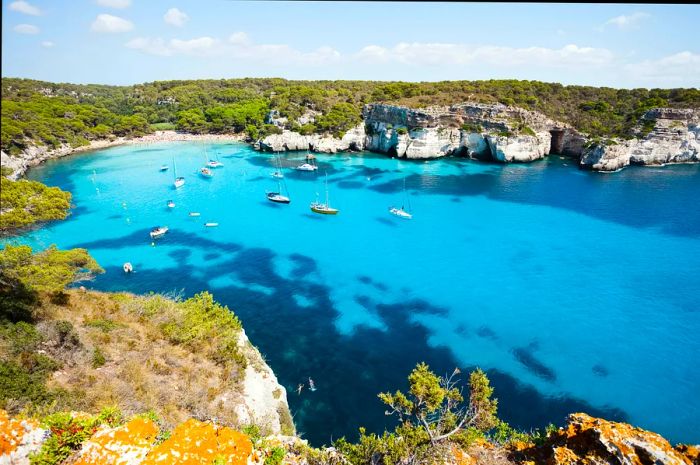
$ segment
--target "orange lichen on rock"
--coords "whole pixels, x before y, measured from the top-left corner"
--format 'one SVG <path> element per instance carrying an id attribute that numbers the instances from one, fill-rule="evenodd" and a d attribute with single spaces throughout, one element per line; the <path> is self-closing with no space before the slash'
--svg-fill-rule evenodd
<path id="1" fill-rule="evenodd" d="M 227 427 L 223 427 L 190 419 L 176 427 L 170 438 L 153 448 L 141 465 L 189 465 L 210 464 L 215 460 L 219 460 L 228 465 L 246 465 L 252 450 L 252 443 L 246 435 Z"/>
<path id="2" fill-rule="evenodd" d="M 5 410 L 0 410 L 0 458 L 9 460 L 9 463 L 18 463 L 19 459 L 28 455 L 28 453 L 39 449 L 44 439 L 44 430 L 38 427 L 38 423 L 32 420 L 11 419 Z"/>
<path id="3" fill-rule="evenodd" d="M 465 452 L 461 448 L 456 446 L 452 446 L 451 450 L 455 465 L 477 465 L 476 459 Z"/>
<path id="4" fill-rule="evenodd" d="M 634 427 L 628 424 L 614 422 L 592 417 L 582 412 L 569 415 L 567 426 L 551 434 L 543 445 L 517 450 L 511 449 L 512 453 L 511 457 L 520 463 L 533 460 L 537 463 L 545 463 L 555 465 L 588 464 L 596 464 L 600 463 L 626 465 L 692 465 L 692 460 L 671 446 L 668 441 L 658 434 Z"/>
<path id="5" fill-rule="evenodd" d="M 159 430 L 158 426 L 150 419 L 142 418 L 135 418 L 124 425 L 116 428 L 106 427 L 100 428 L 83 446 L 74 465 L 136 465 L 141 463 L 154 443 Z"/>

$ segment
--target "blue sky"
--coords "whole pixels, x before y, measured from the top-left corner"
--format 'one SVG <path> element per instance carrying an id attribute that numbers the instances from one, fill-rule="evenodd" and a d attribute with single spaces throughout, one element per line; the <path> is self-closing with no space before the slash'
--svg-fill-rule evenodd
<path id="1" fill-rule="evenodd" d="M 60 82 L 124 84 L 170 79 L 254 77 L 283 77 L 293 79 L 354 79 L 424 81 L 510 78 L 613 87 L 700 87 L 699 5 L 614 5 L 335 2 L 243 2 L 220 0 L 3 0 L 2 75 Z"/>

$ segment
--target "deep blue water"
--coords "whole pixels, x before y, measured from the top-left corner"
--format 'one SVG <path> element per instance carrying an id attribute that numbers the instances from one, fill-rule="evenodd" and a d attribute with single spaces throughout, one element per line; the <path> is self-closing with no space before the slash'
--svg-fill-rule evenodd
<path id="1" fill-rule="evenodd" d="M 285 170 L 292 203 L 285 206 L 266 202 L 265 190 L 274 188 L 272 155 L 256 153 L 244 144 L 181 143 L 144 146 L 124 146 L 49 162 L 30 171 L 30 177 L 71 191 L 76 208 L 69 219 L 26 234 L 18 240 L 36 246 L 87 247 L 108 272 L 87 285 L 101 290 L 126 290 L 139 293 L 181 291 L 187 296 L 207 288 L 241 317 L 247 332 L 286 387 L 298 429 L 316 445 L 344 435 L 354 437 L 360 424 L 378 432 L 391 424 L 375 394 L 404 387 L 406 375 L 418 361 L 427 361 L 439 374 L 479 366 L 489 371 L 503 418 L 523 428 L 562 423 L 567 413 L 579 411 L 627 421 L 663 434 L 673 441 L 700 442 L 700 312 L 700 165 L 628 169 L 611 175 L 580 171 L 560 157 L 525 165 L 495 165 L 456 159 L 414 163 L 371 154 L 318 155 L 319 174 Z M 308 204 L 323 187 L 323 172 L 327 172 L 332 204 L 341 211 L 335 218 L 311 214 Z M 195 175 L 203 162 L 204 146 L 226 164 L 210 181 Z M 415 219 L 407 221 L 388 215 L 387 206 L 402 202 L 404 178 Z M 172 187 L 173 172 L 160 173 L 157 168 L 175 156 L 188 184 L 176 192 Z M 169 234 L 152 246 L 148 230 L 160 224 L 170 226 Z M 295 387 L 311 376 L 319 389 L 297 395 Z M 282 157 L 286 168 L 302 163 L 303 152 Z M 137 272 L 125 276 L 120 265 L 131 260 Z M 220 222 L 219 228 L 204 228 L 206 221 Z M 173 211 L 165 207 L 168 198 L 177 202 Z M 201 218 L 187 217 L 190 210 L 202 212 Z"/>

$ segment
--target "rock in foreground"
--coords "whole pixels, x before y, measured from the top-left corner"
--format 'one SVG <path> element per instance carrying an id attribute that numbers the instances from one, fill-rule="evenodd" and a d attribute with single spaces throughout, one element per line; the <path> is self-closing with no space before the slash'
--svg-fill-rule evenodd
<path id="1" fill-rule="evenodd" d="M 592 417 L 582 412 L 569 415 L 567 426 L 552 434 L 542 446 L 526 446 L 516 447 L 517 451 L 512 454 L 512 459 L 519 463 L 527 463 L 559 465 L 691 465 L 698 463 L 698 452 L 695 446 L 680 446 L 674 449 L 668 441 L 658 434 L 634 427 L 628 424 L 614 422 Z"/>

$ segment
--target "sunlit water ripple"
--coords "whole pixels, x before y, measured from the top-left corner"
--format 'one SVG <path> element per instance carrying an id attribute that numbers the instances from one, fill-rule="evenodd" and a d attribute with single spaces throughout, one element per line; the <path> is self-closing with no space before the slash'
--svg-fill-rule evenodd
<path id="1" fill-rule="evenodd" d="M 559 157 L 526 165 L 494 165 L 455 159 L 426 162 L 401 161 L 371 154 L 318 155 L 319 174 L 285 170 L 292 204 L 284 206 L 267 202 L 264 191 L 274 188 L 272 155 L 256 153 L 245 144 L 176 143 L 145 146 L 124 146 L 49 162 L 30 171 L 30 177 L 71 191 L 76 208 L 69 219 L 29 233 L 17 240 L 34 246 L 87 247 L 108 272 L 87 285 L 95 289 L 162 292 L 184 290 L 185 296 L 207 289 L 240 316 L 252 341 L 259 347 L 287 390 L 298 429 L 316 445 L 344 435 L 354 437 L 358 425 L 378 432 L 391 424 L 375 394 L 405 386 L 405 377 L 416 362 L 424 360 L 440 373 L 480 366 L 491 374 L 502 417 L 520 427 L 542 426 L 550 421 L 561 424 L 566 413 L 581 410 L 613 419 L 622 419 L 661 433 L 675 441 L 700 441 L 700 337 L 700 280 L 700 166 L 632 168 L 613 174 L 584 173 Z M 336 218 L 311 214 L 308 205 L 323 188 L 323 173 L 327 172 L 332 204 L 341 210 Z M 226 165 L 209 181 L 195 174 L 203 163 L 205 147 Z M 386 208 L 401 201 L 404 178 L 414 217 L 410 222 L 389 215 Z M 188 184 L 176 191 L 172 188 L 173 172 L 157 171 L 174 156 Z M 153 247 L 147 232 L 155 225 L 168 225 L 171 231 Z M 296 394 L 296 385 L 313 377 L 318 391 Z M 302 163 L 304 153 L 283 156 L 285 168 Z M 137 272 L 125 276 L 120 266 L 131 261 Z M 204 228 L 207 221 L 219 222 L 219 228 Z M 173 210 L 166 208 L 168 198 L 177 202 Z M 202 212 L 199 218 L 188 217 L 189 210 Z"/>

